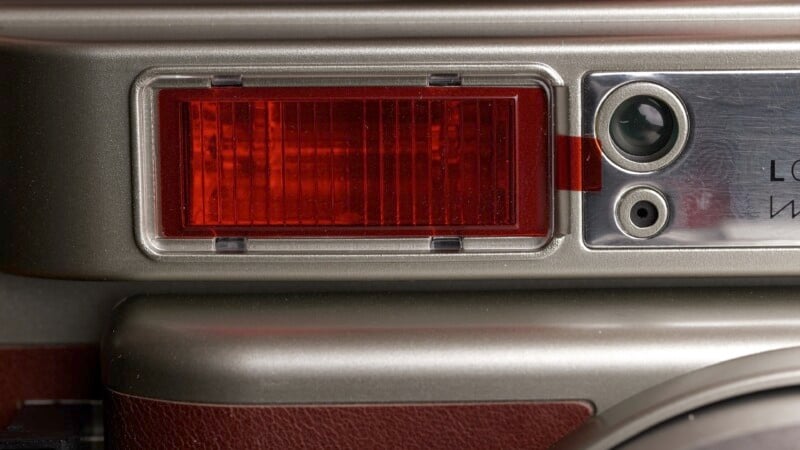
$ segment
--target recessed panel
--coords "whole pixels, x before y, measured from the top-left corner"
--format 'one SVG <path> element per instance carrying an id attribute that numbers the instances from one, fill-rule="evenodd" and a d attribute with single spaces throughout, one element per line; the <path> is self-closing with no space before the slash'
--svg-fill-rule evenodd
<path id="1" fill-rule="evenodd" d="M 582 120 L 584 132 L 593 133 L 603 148 L 603 183 L 601 191 L 584 193 L 584 229 L 586 242 L 593 247 L 765 247 L 800 245 L 800 106 L 800 72 L 688 72 L 684 73 L 599 73 L 586 76 Z M 637 150 L 660 144 L 661 134 L 667 137 L 668 151 L 653 152 L 653 160 L 638 161 L 613 140 L 621 133 L 630 133 L 640 144 Z M 624 201 L 642 188 L 662 195 L 664 202 L 634 203 Z M 638 232 L 636 223 L 654 223 L 667 217 L 666 223 L 656 232 Z M 630 107 L 630 102 L 619 98 L 621 93 L 639 103 L 636 111 L 615 115 L 614 108 Z M 649 93 L 656 96 L 662 107 L 656 108 L 640 99 Z M 626 123 L 611 123 L 615 118 Z"/>

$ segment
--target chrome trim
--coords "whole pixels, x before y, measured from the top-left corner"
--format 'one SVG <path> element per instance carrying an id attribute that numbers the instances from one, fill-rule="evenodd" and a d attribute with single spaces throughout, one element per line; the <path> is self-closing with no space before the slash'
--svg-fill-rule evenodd
<path id="1" fill-rule="evenodd" d="M 699 0 L 688 2 L 657 0 L 634 2 L 618 0 L 582 1 L 482 1 L 459 3 L 443 1 L 410 2 L 377 0 L 346 2 L 307 2 L 265 1 L 236 4 L 197 2 L 191 6 L 173 2 L 166 5 L 102 2 L 71 1 L 81 6 L 70 5 L 68 1 L 51 2 L 29 0 L 2 7 L 0 26 L 4 34 L 21 38 L 110 41 L 115 39 L 144 41 L 163 40 L 187 41 L 204 40 L 369 39 L 392 39 L 409 37 L 446 38 L 469 36 L 477 38 L 524 37 L 532 38 L 582 36 L 597 41 L 597 37 L 636 36 L 739 36 L 746 34 L 756 36 L 790 36 L 795 34 L 800 16 L 800 7 L 793 1 L 721 0 Z M 42 2 L 48 6 L 43 14 Z"/>

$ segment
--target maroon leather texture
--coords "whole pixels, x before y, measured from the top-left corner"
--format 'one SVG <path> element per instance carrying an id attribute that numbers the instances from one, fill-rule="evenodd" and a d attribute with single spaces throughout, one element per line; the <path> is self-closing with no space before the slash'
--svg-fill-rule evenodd
<path id="1" fill-rule="evenodd" d="M 311 448 L 340 449 L 526 449 L 531 450 L 546 449 L 586 421 L 593 414 L 591 405 L 581 402 L 473 403 L 282 406 L 234 406 L 180 403 L 143 398 L 109 391 L 106 404 L 106 443 L 113 449 L 258 449 L 271 448 L 288 449 Z"/>
<path id="2" fill-rule="evenodd" d="M 99 357 L 97 347 L 88 345 L 11 347 L 0 347 L 0 429 L 5 429 L 24 400 L 43 399 L 81 399 L 100 398 L 101 392 L 99 377 Z"/>

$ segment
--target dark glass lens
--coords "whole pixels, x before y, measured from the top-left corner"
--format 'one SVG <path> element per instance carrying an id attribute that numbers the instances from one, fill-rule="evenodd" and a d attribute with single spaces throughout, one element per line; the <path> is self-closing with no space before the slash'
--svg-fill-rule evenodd
<path id="1" fill-rule="evenodd" d="M 644 161 L 655 159 L 674 142 L 676 132 L 675 117 L 671 109 L 661 101 L 648 96 L 637 96 L 624 101 L 613 114 L 610 126 L 610 134 L 615 144 L 624 152 L 636 159 Z"/>
<path id="2" fill-rule="evenodd" d="M 636 203 L 630 211 L 630 218 L 632 223 L 639 228 L 646 228 L 652 226 L 658 221 L 659 215 L 658 210 L 654 204 L 648 201 L 643 200 Z"/>

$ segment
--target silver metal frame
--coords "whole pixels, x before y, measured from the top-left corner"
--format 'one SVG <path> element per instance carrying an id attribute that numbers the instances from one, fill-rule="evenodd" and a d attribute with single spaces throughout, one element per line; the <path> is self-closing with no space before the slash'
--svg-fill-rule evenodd
<path id="1" fill-rule="evenodd" d="M 210 87 L 214 76 L 232 74 L 241 75 L 243 86 L 344 86 L 348 85 L 409 86 L 425 86 L 431 73 L 459 73 L 463 86 L 534 86 L 544 89 L 547 95 L 550 130 L 548 149 L 550 156 L 549 177 L 553 172 L 552 143 L 555 135 L 553 87 L 562 83 L 551 69 L 542 65 L 412 65 L 403 66 L 389 65 L 340 66 L 324 65 L 265 67 L 176 67 L 149 69 L 137 78 L 132 93 L 132 115 L 134 119 L 135 209 L 137 242 L 142 250 L 151 258 L 209 257 L 218 260 L 246 258 L 256 259 L 277 255 L 326 255 L 421 254 L 431 253 L 431 238 L 249 238 L 244 241 L 246 248 L 242 255 L 215 251 L 214 238 L 164 238 L 160 230 L 158 155 L 158 116 L 156 101 L 158 90 L 165 88 L 187 88 Z M 547 194 L 551 200 L 549 234 L 544 237 L 463 237 L 461 254 L 535 252 L 543 248 L 554 235 L 554 190 L 550 182 Z"/>
<path id="2" fill-rule="evenodd" d="M 621 168 L 635 172 L 652 172 L 662 169 L 670 164 L 678 158 L 685 147 L 688 140 L 691 126 L 686 108 L 678 96 L 671 91 L 657 84 L 650 82 L 630 82 L 616 88 L 607 94 L 599 106 L 595 123 L 595 136 L 600 140 L 603 153 L 612 162 Z M 620 148 L 612 137 L 610 131 L 611 121 L 614 113 L 621 104 L 627 100 L 637 96 L 649 96 L 661 101 L 671 109 L 676 119 L 676 134 L 669 147 L 661 151 L 654 159 L 646 161 L 637 161 L 632 159 Z"/>

